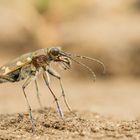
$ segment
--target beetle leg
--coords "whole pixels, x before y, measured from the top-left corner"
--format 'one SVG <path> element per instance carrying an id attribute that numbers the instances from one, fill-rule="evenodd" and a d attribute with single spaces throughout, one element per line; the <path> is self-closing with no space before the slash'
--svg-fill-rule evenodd
<path id="1" fill-rule="evenodd" d="M 38 73 L 39 74 L 38 70 L 36 73 L 35 70 L 34 71 L 31 65 L 27 65 L 25 66 L 21 69 L 20 78 L 18 79 L 24 79 L 30 75 L 31 73 L 31 75 L 35 75 L 37 78 Z M 37 81 L 35 79 L 35 83 L 36 93 L 37 99 L 41 108 L 42 108 L 41 100 L 40 99 L 39 94 L 39 90 Z"/>
<path id="2" fill-rule="evenodd" d="M 35 80 L 36 95 L 38 100 L 38 102 L 39 104 L 42 109 L 42 105 L 39 94 L 39 90 L 37 80 Z"/>
<path id="3" fill-rule="evenodd" d="M 70 107 L 66 98 L 65 92 L 63 86 L 62 82 L 61 77 L 58 72 L 57 72 L 53 69 L 52 68 L 48 68 L 47 71 L 48 73 L 58 79 L 59 81 L 62 93 L 62 96 L 64 100 L 65 104 L 69 111 L 72 111 Z"/>
<path id="4" fill-rule="evenodd" d="M 53 96 L 53 97 L 55 100 L 57 107 L 59 113 L 62 118 L 63 118 L 63 113 L 60 106 L 57 98 L 51 88 L 49 82 L 49 77 L 48 73 L 44 71 L 43 76 L 45 82 L 49 90 Z"/>
<path id="5" fill-rule="evenodd" d="M 33 120 L 32 111 L 31 107 L 28 100 L 25 90 L 26 87 L 34 80 L 35 80 L 36 76 L 32 75 L 29 77 L 28 78 L 25 82 L 22 87 L 25 99 L 26 99 L 27 105 L 29 111 L 30 119 L 32 126 L 33 132 L 35 128 Z"/>

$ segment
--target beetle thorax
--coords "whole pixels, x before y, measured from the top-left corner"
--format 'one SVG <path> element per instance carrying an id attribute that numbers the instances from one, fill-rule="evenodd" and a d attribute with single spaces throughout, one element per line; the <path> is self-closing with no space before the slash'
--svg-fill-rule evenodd
<path id="1" fill-rule="evenodd" d="M 44 66 L 49 65 L 48 58 L 46 55 L 40 55 L 38 56 L 37 56 L 32 59 L 32 63 L 37 69 L 41 67 L 46 67 Z"/>

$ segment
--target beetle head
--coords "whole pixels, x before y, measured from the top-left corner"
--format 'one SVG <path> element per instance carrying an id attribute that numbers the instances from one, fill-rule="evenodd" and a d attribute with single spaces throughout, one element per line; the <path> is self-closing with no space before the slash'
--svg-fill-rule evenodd
<path id="1" fill-rule="evenodd" d="M 64 69 L 69 69 L 71 66 L 71 60 L 67 57 L 65 53 L 61 51 L 61 47 L 55 47 L 47 49 L 47 54 L 50 60 L 55 62 L 59 62 L 63 65 Z"/>

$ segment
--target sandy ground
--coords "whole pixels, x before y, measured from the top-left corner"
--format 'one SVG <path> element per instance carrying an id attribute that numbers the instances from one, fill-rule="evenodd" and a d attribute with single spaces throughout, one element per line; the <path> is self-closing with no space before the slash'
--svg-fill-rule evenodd
<path id="1" fill-rule="evenodd" d="M 68 112 L 63 101 L 62 96 L 59 100 L 60 103 L 65 115 L 64 120 L 60 118 L 56 110 L 56 107 L 54 101 L 44 83 L 39 79 L 40 90 L 40 94 L 42 103 L 46 108 L 39 109 L 39 105 L 37 101 L 33 84 L 27 89 L 26 89 L 30 103 L 33 109 L 33 114 L 35 121 L 36 126 L 35 129 L 36 129 L 34 133 L 31 132 L 31 126 L 28 114 L 25 100 L 23 96 L 21 88 L 22 82 L 14 84 L 1 84 L 0 91 L 0 113 L 1 111 L 0 120 L 0 139 L 44 139 L 78 139 L 86 139 L 117 140 L 117 139 L 124 140 L 140 140 L 140 113 L 139 108 L 140 102 L 139 85 L 140 81 L 132 79 L 116 79 L 112 80 L 104 81 L 97 80 L 95 84 L 91 82 L 93 81 L 81 79 L 81 82 L 70 78 L 68 79 L 64 79 L 64 85 L 67 95 L 68 100 L 70 105 L 74 111 L 72 113 Z M 51 85 L 57 96 L 59 97 L 61 94 L 60 88 L 58 82 L 52 79 Z"/>
<path id="2" fill-rule="evenodd" d="M 1 94 L 0 95 L 0 139 L 64 139 L 78 139 L 118 140 L 140 140 L 140 112 L 139 108 L 140 102 L 139 103 L 140 96 L 139 92 L 140 90 L 139 85 L 140 81 L 133 79 L 127 79 L 101 80 L 103 81 L 97 80 L 95 84 L 88 80 L 84 81 L 84 79 L 80 82 L 76 80 L 72 80 L 73 78 L 64 79 L 64 85 L 69 103 L 73 110 L 73 113 L 67 112 L 62 96 L 59 100 L 65 115 L 64 120 L 61 119 L 57 113 L 55 104 L 48 90 L 42 80 L 39 80 L 41 100 L 43 105 L 48 108 L 38 109 L 39 105 L 37 101 L 33 84 L 26 90 L 33 110 L 33 115 L 35 120 L 36 128 L 34 135 L 31 131 L 31 126 L 27 111 L 25 99 L 24 99 L 21 88 L 22 82 L 15 84 L 2 84 L 0 87 Z M 52 79 L 52 88 L 55 92 L 58 97 L 61 95 L 60 88 L 57 82 Z"/>
<path id="3" fill-rule="evenodd" d="M 109 140 L 114 140 L 118 139 L 123 140 L 131 140 L 129 139 L 138 140 L 140 137 L 140 122 L 138 121 L 117 121 L 113 120 L 110 118 L 106 118 L 96 113 L 84 112 L 76 112 L 66 113 L 65 111 L 65 117 L 63 121 L 54 110 L 54 109 L 49 108 L 45 108 L 42 110 L 38 110 L 33 112 L 35 120 L 35 125 L 36 123 L 34 134 L 31 130 L 32 128 L 27 114 L 23 114 L 1 115 L 0 118 L 0 139 L 9 139 L 7 140 L 14 139 L 49 139 L 53 140 L 54 139 L 60 139 L 64 140 L 69 139 L 84 140 L 82 139 Z"/>

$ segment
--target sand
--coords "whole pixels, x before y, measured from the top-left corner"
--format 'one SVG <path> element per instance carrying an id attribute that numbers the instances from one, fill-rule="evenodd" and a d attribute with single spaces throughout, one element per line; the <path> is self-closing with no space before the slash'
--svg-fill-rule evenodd
<path id="1" fill-rule="evenodd" d="M 42 108 L 44 109 L 34 110 L 33 113 L 35 126 L 35 130 L 36 131 L 32 132 L 32 127 L 30 122 L 29 117 L 27 112 L 23 113 L 20 113 L 0 115 L 0 139 L 2 140 L 23 139 L 37 139 L 46 140 L 50 139 L 52 140 L 56 139 L 63 140 L 69 139 L 76 140 L 92 139 L 96 140 L 138 140 L 140 137 L 140 121 L 136 120 L 130 121 L 117 121 L 112 118 L 108 118 L 101 115 L 97 113 L 85 112 L 80 112 L 76 111 L 70 112 L 64 112 L 64 119 L 60 118 L 58 114 L 54 109 L 50 108 Z"/>

